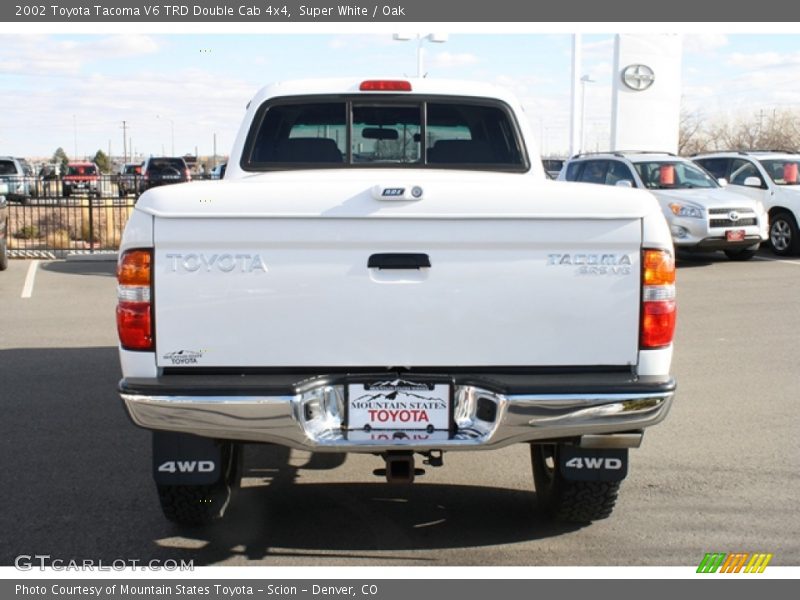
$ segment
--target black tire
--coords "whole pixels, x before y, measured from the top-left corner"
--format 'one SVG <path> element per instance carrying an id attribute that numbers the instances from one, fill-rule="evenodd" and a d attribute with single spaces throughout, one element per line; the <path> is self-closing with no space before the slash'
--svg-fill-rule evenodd
<path id="1" fill-rule="evenodd" d="M 64 198 L 69 198 L 71 194 L 71 188 L 69 187 L 64 186 L 63 190 L 63 194 Z"/>
<path id="2" fill-rule="evenodd" d="M 531 458 L 537 502 L 540 508 L 551 517 L 561 521 L 577 523 L 586 523 L 607 518 L 611 515 L 616 502 L 621 482 L 583 481 L 566 481 L 557 468 L 559 446 L 555 444 L 531 444 Z"/>
<path id="3" fill-rule="evenodd" d="M 7 240 L 5 236 L 0 243 L 0 271 L 5 271 L 8 267 L 8 261 Z M 8 229 L 5 230 L 8 232 Z"/>
<path id="4" fill-rule="evenodd" d="M 228 507 L 234 489 L 238 487 L 241 477 L 240 461 L 241 457 L 241 445 L 230 442 L 223 442 L 222 454 L 225 467 L 220 481 L 209 485 L 156 485 L 163 514 L 167 519 L 179 525 L 193 527 L 209 525 L 213 521 L 223 517 Z"/>
<path id="5" fill-rule="evenodd" d="M 746 261 L 752 259 L 756 254 L 759 247 L 758 245 L 739 249 L 732 249 L 724 251 L 725 255 L 732 261 Z"/>
<path id="6" fill-rule="evenodd" d="M 788 256 L 797 254 L 800 247 L 800 232 L 796 221 L 793 215 L 787 211 L 779 211 L 770 216 L 770 227 L 769 231 L 770 239 L 770 244 L 774 253 L 780 256 Z"/>

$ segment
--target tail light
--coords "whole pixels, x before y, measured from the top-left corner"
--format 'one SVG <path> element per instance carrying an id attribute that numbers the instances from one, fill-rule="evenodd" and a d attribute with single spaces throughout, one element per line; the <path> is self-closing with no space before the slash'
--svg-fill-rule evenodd
<path id="1" fill-rule="evenodd" d="M 123 253 L 119 260 L 117 272 L 118 282 L 118 302 L 116 314 L 119 339 L 123 349 L 139 351 L 152 351 L 154 347 L 154 337 L 152 307 L 152 249 L 133 249 Z"/>
<path id="2" fill-rule="evenodd" d="M 643 257 L 642 290 L 642 303 L 640 333 L 640 349 L 655 349 L 669 346 L 673 340 L 676 322 L 675 262 L 672 253 L 666 250 L 644 250 Z"/>
<path id="3" fill-rule="evenodd" d="M 359 89 L 361 91 L 395 91 L 408 92 L 412 91 L 412 87 L 410 81 L 400 80 L 366 80 L 361 82 Z"/>
<path id="4" fill-rule="evenodd" d="M 186 180 L 187 181 L 191 181 L 191 174 L 188 168 L 186 168 L 184 173 Z"/>

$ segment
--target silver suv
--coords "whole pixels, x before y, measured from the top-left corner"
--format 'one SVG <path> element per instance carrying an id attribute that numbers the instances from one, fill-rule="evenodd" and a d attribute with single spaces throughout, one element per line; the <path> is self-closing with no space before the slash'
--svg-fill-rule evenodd
<path id="1" fill-rule="evenodd" d="M 735 191 L 764 204 L 769 213 L 769 234 L 770 244 L 774 253 L 783 256 L 800 254 L 800 231 L 797 226 L 800 216 L 800 154 L 770 151 L 758 151 L 744 152 L 728 151 L 696 155 L 692 159 L 715 176 L 726 178 Z"/>
<path id="2" fill-rule="evenodd" d="M 31 185 L 33 178 L 31 168 L 24 159 L 8 156 L 0 156 L 0 183 L 6 184 L 6 195 L 9 201 L 21 202 L 25 202 L 31 194 Z"/>
<path id="3" fill-rule="evenodd" d="M 559 174 L 559 180 L 631 187 L 648 190 L 657 198 L 671 230 L 676 248 L 693 251 L 723 251 L 731 260 L 748 260 L 754 256 L 761 242 L 767 240 L 767 215 L 761 202 L 724 189 L 722 184 L 691 161 L 669 153 L 641 152 L 609 152 L 577 155 L 569 159 Z"/>

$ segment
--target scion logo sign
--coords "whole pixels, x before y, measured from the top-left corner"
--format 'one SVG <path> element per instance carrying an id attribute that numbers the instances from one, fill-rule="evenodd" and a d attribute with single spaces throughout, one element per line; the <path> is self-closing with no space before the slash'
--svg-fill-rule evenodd
<path id="1" fill-rule="evenodd" d="M 181 350 L 168 353 L 164 355 L 164 359 L 171 361 L 172 365 L 179 365 L 198 364 L 199 360 L 204 356 L 202 352 L 186 350 Z"/>
<path id="2" fill-rule="evenodd" d="M 234 254 L 226 253 L 220 254 L 190 253 L 185 254 L 179 253 L 170 253 L 165 255 L 168 262 L 168 271 L 173 272 L 207 272 L 218 271 L 224 273 L 239 272 L 244 273 L 267 272 L 267 268 L 259 254 Z"/>
<path id="3" fill-rule="evenodd" d="M 644 91 L 653 85 L 655 78 L 654 72 L 649 66 L 641 64 L 632 64 L 624 68 L 622 72 L 622 82 L 630 89 L 634 91 Z"/>

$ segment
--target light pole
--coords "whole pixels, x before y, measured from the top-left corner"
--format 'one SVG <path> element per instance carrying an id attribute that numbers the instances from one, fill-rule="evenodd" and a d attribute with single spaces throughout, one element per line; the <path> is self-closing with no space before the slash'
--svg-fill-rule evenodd
<path id="1" fill-rule="evenodd" d="M 581 93 L 580 132 L 580 152 L 585 151 L 585 106 L 586 84 L 589 83 L 595 83 L 595 80 L 591 79 L 589 75 L 585 75 L 580 78 L 581 86 Z"/>
<path id="2" fill-rule="evenodd" d="M 423 42 L 428 41 L 434 43 L 444 43 L 448 41 L 448 35 L 435 33 L 425 34 L 401 34 L 393 34 L 393 39 L 396 41 L 407 41 L 415 39 L 418 41 L 417 48 L 417 78 L 421 78 L 424 77 L 424 53 Z"/>

